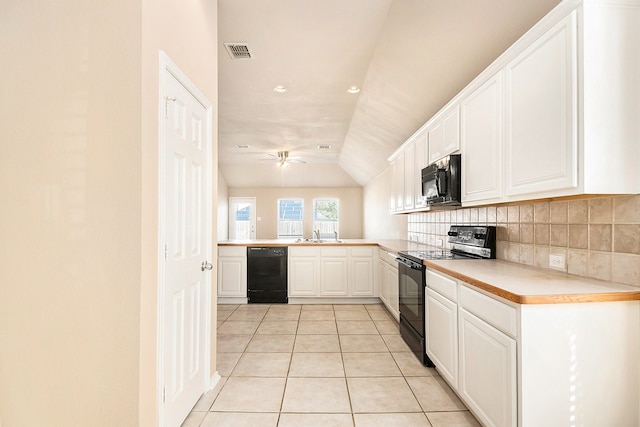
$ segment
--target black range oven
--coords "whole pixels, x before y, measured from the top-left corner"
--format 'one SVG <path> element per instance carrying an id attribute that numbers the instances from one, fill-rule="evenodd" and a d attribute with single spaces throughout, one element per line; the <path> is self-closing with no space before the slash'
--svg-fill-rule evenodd
<path id="1" fill-rule="evenodd" d="M 427 366 L 432 367 L 435 366 L 426 353 L 425 338 L 425 274 L 426 268 L 423 263 L 424 260 L 476 259 L 495 259 L 495 227 L 489 226 L 465 226 L 455 225 L 450 227 L 448 234 L 451 250 L 436 250 L 400 251 L 396 260 L 398 264 L 400 327 L 400 332 L 404 340 L 422 363 Z"/>
<path id="2" fill-rule="evenodd" d="M 425 293 L 425 267 L 422 263 L 422 260 L 416 259 L 400 252 L 396 260 L 398 264 L 399 290 L 400 332 L 405 341 L 423 364 L 430 367 L 435 366 L 426 354 L 424 337 L 425 325 L 425 305 L 424 301 Z"/>

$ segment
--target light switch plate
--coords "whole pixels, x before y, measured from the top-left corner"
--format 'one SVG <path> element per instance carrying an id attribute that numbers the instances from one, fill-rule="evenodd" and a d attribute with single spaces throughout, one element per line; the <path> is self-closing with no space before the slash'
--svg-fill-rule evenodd
<path id="1" fill-rule="evenodd" d="M 549 257 L 549 268 L 564 271 L 566 271 L 566 263 L 565 256 L 561 254 L 550 254 Z"/>

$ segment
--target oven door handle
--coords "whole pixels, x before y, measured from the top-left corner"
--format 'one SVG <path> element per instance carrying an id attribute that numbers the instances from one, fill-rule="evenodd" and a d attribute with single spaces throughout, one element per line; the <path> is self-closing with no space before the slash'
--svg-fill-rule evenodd
<path id="1" fill-rule="evenodd" d="M 418 265 L 414 263 L 409 263 L 405 260 L 403 258 L 397 257 L 395 260 L 399 263 L 400 263 L 412 269 L 419 270 L 421 270 L 423 266 L 422 265 Z"/>

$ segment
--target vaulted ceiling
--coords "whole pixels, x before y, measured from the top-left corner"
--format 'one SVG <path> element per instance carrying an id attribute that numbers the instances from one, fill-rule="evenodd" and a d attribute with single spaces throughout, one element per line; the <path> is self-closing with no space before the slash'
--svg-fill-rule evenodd
<path id="1" fill-rule="evenodd" d="M 270 0 L 218 0 L 219 80 L 218 125 L 220 169 L 230 187 L 349 187 L 365 185 L 387 167 L 387 157 L 478 74 L 559 2 L 555 0 Z M 290 156 L 300 156 L 305 163 L 293 163 L 287 168 L 278 168 L 269 154 L 275 155 L 280 151 L 289 151 Z M 248 46 L 251 59 L 232 59 L 223 43 L 239 43 Z M 361 89 L 355 94 L 346 92 L 352 85 Z M 277 86 L 285 86 L 286 92 L 280 93 L 273 90 Z"/>

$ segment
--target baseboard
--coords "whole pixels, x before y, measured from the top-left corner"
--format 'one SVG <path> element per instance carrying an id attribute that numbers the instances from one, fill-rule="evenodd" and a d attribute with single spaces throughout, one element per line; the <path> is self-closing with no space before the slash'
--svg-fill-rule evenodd
<path id="1" fill-rule="evenodd" d="M 377 297 L 328 297 L 301 297 L 295 298 L 289 297 L 289 304 L 333 304 L 337 305 L 342 304 L 381 304 L 381 300 Z"/>
<path id="2" fill-rule="evenodd" d="M 209 384 L 207 390 L 208 391 L 214 390 L 220 383 L 221 377 L 217 370 L 212 377 L 210 379 Z"/>

